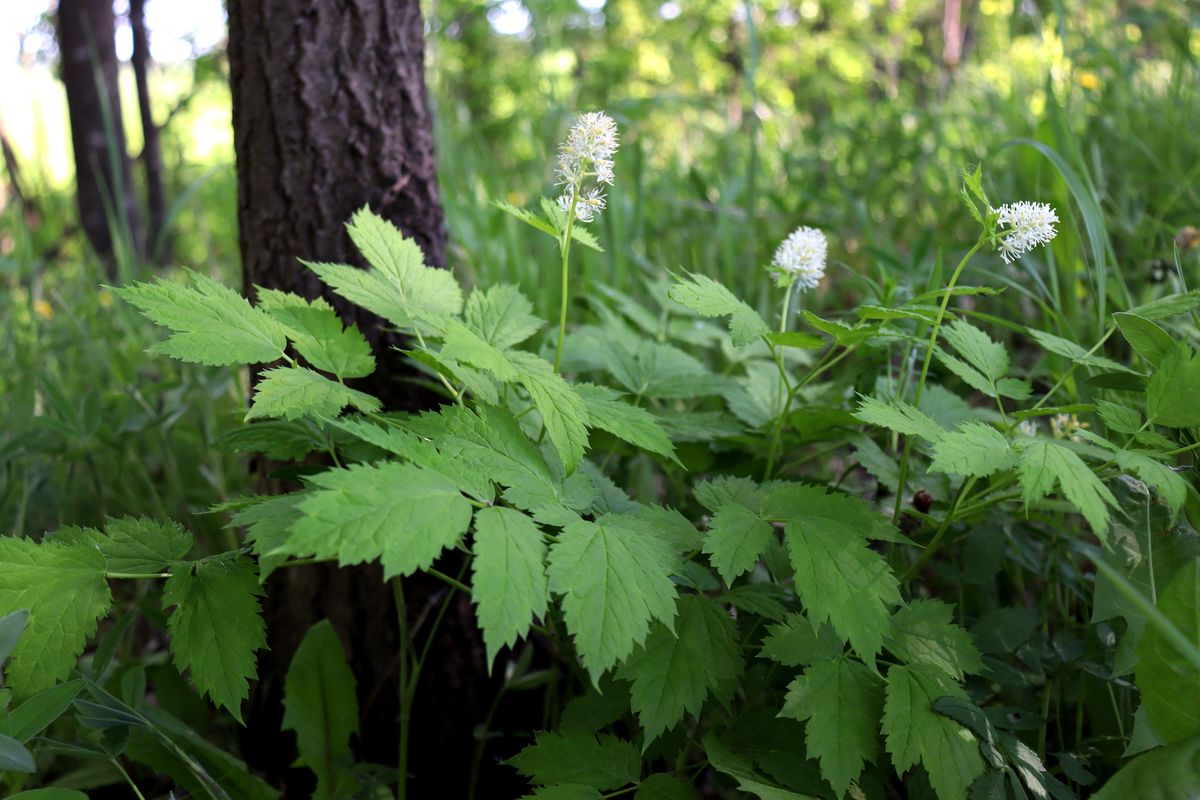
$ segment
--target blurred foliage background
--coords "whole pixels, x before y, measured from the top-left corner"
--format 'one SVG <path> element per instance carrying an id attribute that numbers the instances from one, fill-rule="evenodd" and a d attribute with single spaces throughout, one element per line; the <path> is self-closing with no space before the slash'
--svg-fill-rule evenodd
<path id="1" fill-rule="evenodd" d="M 1008 319 L 1036 319 L 1076 341 L 1096 341 L 1108 312 L 1198 282 L 1195 226 L 1200 224 L 1200 6 L 1178 0 L 725 0 L 704 3 L 650 0 L 430 0 L 425 4 L 428 70 L 453 267 L 474 283 L 518 282 L 550 317 L 558 301 L 553 244 L 488 204 L 494 198 L 526 205 L 551 192 L 555 147 L 577 112 L 602 107 L 619 121 L 623 139 L 609 208 L 596 227 L 607 252 L 581 257 L 588 287 L 606 286 L 636 296 L 666 270 L 712 274 L 761 304 L 769 291 L 763 268 L 778 241 L 798 224 L 820 226 L 831 236 L 831 274 L 809 302 L 830 317 L 868 297 L 888 301 L 923 290 L 943 253 L 954 258 L 973 228 L 957 197 L 961 168 L 983 161 L 994 203 L 1026 198 L 1052 202 L 1064 220 L 1063 233 L 1043 257 L 1001 268 L 998 260 L 965 281 L 1009 288 L 1000 301 Z M 244 407 L 244 377 L 145 358 L 154 334 L 109 294 L 75 221 L 69 135 L 49 6 L 44 0 L 5 3 L 1 119 L 23 200 L 7 174 L 0 221 L 0 529 L 26 534 L 119 512 L 183 518 L 202 531 L 217 525 L 191 513 L 248 488 L 236 455 L 212 449 Z M 236 192 L 221 0 L 150 1 L 147 10 L 154 56 L 151 91 L 163 138 L 173 262 L 237 283 Z M 132 74 L 121 75 L 125 126 L 134 155 L 141 146 Z M 143 275 L 153 267 L 126 258 L 121 276 Z"/>

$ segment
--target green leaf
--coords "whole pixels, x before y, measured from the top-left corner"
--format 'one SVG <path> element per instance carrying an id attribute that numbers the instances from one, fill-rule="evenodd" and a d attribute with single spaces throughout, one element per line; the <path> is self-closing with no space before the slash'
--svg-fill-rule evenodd
<path id="1" fill-rule="evenodd" d="M 8 736 L 0 734 L 0 775 L 9 772 L 32 774 L 38 769 L 32 755 L 21 743 Z"/>
<path id="2" fill-rule="evenodd" d="M 173 333 L 154 349 L 179 360 L 216 366 L 273 362 L 283 357 L 286 344 L 284 328 L 262 310 L 253 308 L 245 298 L 211 278 L 190 270 L 191 287 L 159 279 L 152 283 L 136 283 L 112 291 L 138 308 L 151 320 Z"/>
<path id="3" fill-rule="evenodd" d="M 992 426 L 979 422 L 966 422 L 960 424 L 953 430 L 942 435 L 933 445 L 933 459 L 929 470 L 937 472 L 955 473 L 968 476 L 983 477 L 1014 466 L 1018 456 L 1003 435 Z"/>
<path id="4" fill-rule="evenodd" d="M 1145 304 L 1129 309 L 1128 313 L 1151 320 L 1164 319 L 1186 313 L 1200 308 L 1200 290 L 1194 290 L 1190 292 L 1173 294 L 1162 297 Z"/>
<path id="5" fill-rule="evenodd" d="M 7 721 L 7 733 L 20 743 L 25 743 L 41 732 L 70 708 L 73 701 L 83 687 L 83 680 L 74 680 L 45 689 L 33 695 L 26 701 L 9 711 Z"/>
<path id="6" fill-rule="evenodd" d="M 1189 793 L 1196 784 L 1196 776 L 1200 774 L 1200 735 L 1144 753 L 1118 771 L 1093 798 L 1094 800 L 1182 800 L 1189 797 Z"/>
<path id="7" fill-rule="evenodd" d="M 1130 313 L 1114 313 L 1113 317 L 1125 338 L 1137 353 L 1152 367 L 1157 367 L 1164 356 L 1175 347 L 1175 341 L 1161 326 L 1146 318 Z"/>
<path id="8" fill-rule="evenodd" d="M 753 568 L 772 539 L 774 530 L 771 524 L 763 520 L 755 513 L 739 503 L 733 503 L 721 507 L 710 520 L 702 551 L 711 556 L 710 561 L 729 586 L 737 577 Z"/>
<path id="9" fill-rule="evenodd" d="M 877 752 L 876 740 L 884 701 L 884 685 L 879 676 L 857 661 L 841 656 L 832 660 L 815 662 L 790 683 L 780 716 L 807 721 L 806 732 L 807 755 L 820 761 L 822 775 L 832 786 L 837 797 L 844 795 L 850 783 L 858 778 L 866 762 L 874 762 Z"/>
<path id="10" fill-rule="evenodd" d="M 757 311 L 739 299 L 722 284 L 704 275 L 691 274 L 686 278 L 678 280 L 669 290 L 669 298 L 706 317 L 728 317 L 731 337 L 735 347 L 743 347 L 761 338 L 770 330 Z"/>
<path id="11" fill-rule="evenodd" d="M 679 778 L 665 773 L 657 773 L 650 776 L 640 784 L 632 800 L 698 800 L 698 795 L 693 787 Z"/>
<path id="12" fill-rule="evenodd" d="M 451 319 L 446 321 L 442 333 L 444 340 L 439 358 L 447 362 L 459 362 L 468 364 L 492 374 L 499 380 L 506 383 L 516 381 L 518 377 L 517 369 L 505 354 L 482 338 L 459 320 Z"/>
<path id="13" fill-rule="evenodd" d="M 1157 734 L 1167 744 L 1200 735 L 1200 704 L 1193 701 L 1200 696 L 1200 669 L 1181 653 L 1168 638 L 1161 633 L 1158 626 L 1149 626 L 1138 646 L 1139 661 L 1134 673 L 1142 696 L 1142 703 Z M 1200 559 L 1193 559 L 1171 581 L 1158 597 L 1158 609 L 1183 636 L 1200 648 Z M 1192 698 L 1193 702 L 1181 702 L 1181 698 Z"/>
<path id="14" fill-rule="evenodd" d="M 255 502 L 237 510 L 232 516 L 228 528 L 246 528 L 245 538 L 258 558 L 260 583 L 265 581 L 271 572 L 287 559 L 280 550 L 285 548 L 293 526 L 301 517 L 298 505 L 305 495 L 301 493 L 255 498 Z"/>
<path id="15" fill-rule="evenodd" d="M 943 338 L 953 346 L 957 352 L 977 370 L 984 375 L 994 384 L 1008 373 L 1009 359 L 1004 346 L 994 341 L 984 332 L 962 319 L 956 319 L 941 329 Z"/>
<path id="16" fill-rule="evenodd" d="M 256 675 L 255 651 L 266 647 L 265 627 L 257 597 L 263 594 L 252 563 L 242 556 L 226 554 L 177 568 L 163 586 L 163 608 L 175 607 L 166 624 L 171 637 L 170 648 L 177 668 L 182 672 L 190 669 L 194 685 L 217 704 L 226 708 L 241 723 L 241 702 L 248 696 L 248 681 Z"/>
<path id="17" fill-rule="evenodd" d="M 7 800 L 88 800 L 87 794 L 75 790 L 56 788 L 41 788 L 16 793 L 8 796 Z"/>
<path id="18" fill-rule="evenodd" d="M 687 714 L 698 716 L 705 700 L 711 694 L 728 696 L 742 671 L 742 656 L 737 640 L 737 630 L 731 617 L 711 600 L 699 595 L 689 595 L 679 598 L 674 632 L 661 622 L 654 625 L 642 648 L 635 651 L 618 671 L 619 677 L 631 681 L 631 705 L 645 733 L 644 749 L 663 732 L 673 727 Z"/>
<path id="19" fill-rule="evenodd" d="M 1151 376 L 1146 388 L 1147 413 L 1153 423 L 1173 428 L 1180 428 L 1200 426 L 1200 402 L 1196 402 L 1200 394 L 1200 357 L 1185 344 L 1179 343 L 1163 355 L 1157 368 Z"/>
<path id="20" fill-rule="evenodd" d="M 581 784 L 570 783 L 539 787 L 534 790 L 532 794 L 526 795 L 522 800 L 602 800 L 602 796 L 599 790 L 594 787 Z"/>
<path id="21" fill-rule="evenodd" d="M 540 414 L 547 433 L 558 454 L 568 474 L 575 470 L 582 458 L 588 444 L 587 427 L 589 416 L 583 401 L 576 391 L 542 359 L 527 353 L 513 352 L 511 357 L 520 374 L 520 381 L 529 393 L 530 398 Z"/>
<path id="22" fill-rule="evenodd" d="M 1069 340 L 1038 330 L 1027 328 L 1027 332 L 1043 349 L 1064 357 L 1077 364 L 1108 371 L 1129 373 L 1133 371 L 1117 362 L 1099 355 L 1091 354 L 1081 346 Z"/>
<path id="23" fill-rule="evenodd" d="M 413 253 L 407 248 L 396 256 L 401 259 L 391 266 L 362 269 L 351 265 L 300 261 L 340 296 L 390 322 L 402 331 L 437 330 L 450 317 L 457 313 L 462 304 L 461 290 L 450 271 L 428 268 L 423 265 L 419 248 L 409 240 Z"/>
<path id="24" fill-rule="evenodd" d="M 108 613 L 112 600 L 105 576 L 106 562 L 99 550 L 85 542 L 66 543 L 48 540 L 36 545 L 32 540 L 0 536 L 0 616 L 23 609 L 28 610 L 28 621 L 5 669 L 6 681 L 18 696 L 27 696 L 52 686 L 67 677 L 100 619 Z"/>
<path id="25" fill-rule="evenodd" d="M 406 576 L 430 566 L 446 547 L 453 546 L 466 531 L 471 519 L 471 505 L 446 477 L 411 464 L 384 462 L 330 470 L 308 478 L 314 488 L 299 504 L 302 517 L 293 527 L 291 536 L 280 551 L 295 556 L 337 557 L 341 566 L 379 559 L 383 565 L 385 581 L 397 575 Z"/>
<path id="26" fill-rule="evenodd" d="M 507 508 L 491 507 L 476 512 L 475 523 L 472 596 L 478 607 L 477 617 L 486 644 L 488 665 L 492 664 L 499 650 L 514 643 L 528 632 L 533 618 L 543 618 L 547 609 L 546 547 L 541 530 L 528 516 Z"/>
<path id="27" fill-rule="evenodd" d="M 548 572 L 550 590 L 563 596 L 563 610 L 568 628 L 575 636 L 575 644 L 584 665 L 595 683 L 608 668 L 627 656 L 646 639 L 652 618 L 670 624 L 675 614 L 675 588 L 670 576 L 676 566 L 676 556 L 669 544 L 657 537 L 647 523 L 627 516 L 607 515 L 594 522 L 581 521 L 566 526 L 550 549 Z"/>
<path id="28" fill-rule="evenodd" d="M 297 763 L 308 767 L 318 779 L 314 797 L 339 797 L 349 794 L 352 787 L 354 759 L 350 746 L 351 737 L 358 732 L 358 704 L 355 692 L 356 680 L 347 663 L 342 645 L 331 623 L 325 619 L 311 626 L 297 649 L 287 672 L 284 689 L 282 729 L 295 732 L 299 757 Z"/>
<path id="29" fill-rule="evenodd" d="M 166 569 L 168 565 L 185 557 L 192 547 L 192 536 L 175 522 L 162 523 L 143 517 L 111 518 L 107 521 L 105 535 L 97 540 L 97 545 L 106 558 L 108 572 L 119 573 L 158 573 Z"/>
<path id="30" fill-rule="evenodd" d="M 529 210 L 521 208 L 502 200 L 490 200 L 492 205 L 530 226 L 547 234 L 553 238 L 559 238 L 559 233 L 551 223 Z"/>
<path id="31" fill-rule="evenodd" d="M 844 651 L 844 643 L 828 624 L 822 624 L 818 630 L 805 616 L 791 613 L 783 622 L 769 625 L 759 653 L 760 657 L 769 659 L 790 667 L 806 666 L 819 661 L 827 661 L 840 657 Z"/>
<path id="32" fill-rule="evenodd" d="M 589 426 L 602 429 L 627 442 L 643 449 L 663 456 L 679 464 L 673 445 L 656 417 L 647 410 L 621 400 L 619 393 L 609 388 L 588 383 L 573 385 L 576 391 L 582 399 L 586 408 Z"/>
<path id="33" fill-rule="evenodd" d="M 774 363 L 763 361 L 753 361 L 745 364 L 746 375 L 737 379 L 736 385 L 726 392 L 726 398 L 730 411 L 751 428 L 760 429 L 775 421 L 782 413 L 786 395 L 778 368 Z"/>
<path id="34" fill-rule="evenodd" d="M 822 487 L 810 485 L 778 482 L 783 485 L 763 487 L 770 490 L 762 501 L 760 515 L 766 519 L 783 522 L 798 520 L 807 526 L 820 527 L 834 536 L 848 535 L 858 538 L 864 537 L 877 540 L 910 543 L 890 522 L 888 517 L 876 511 L 862 499 L 838 491 L 827 491 Z"/>
<path id="35" fill-rule="evenodd" d="M 871 397 L 860 395 L 859 406 L 853 415 L 858 419 L 906 435 L 920 436 L 931 441 L 935 441 L 946 432 L 944 428 L 923 412 L 902 400 L 892 399 L 885 402 Z"/>
<path id="36" fill-rule="evenodd" d="M 308 369 L 299 367 L 282 367 L 264 371 L 257 385 L 253 401 L 245 420 L 267 417 L 281 417 L 291 421 L 305 416 L 336 417 L 348 404 L 365 413 L 376 413 L 382 405 L 372 396 L 345 386 Z"/>
<path id="37" fill-rule="evenodd" d="M 1154 458 L 1151 454 L 1134 451 L 1121 450 L 1114 453 L 1114 457 L 1121 469 L 1135 474 L 1159 493 L 1173 513 L 1178 513 L 1186 498 L 1188 486 L 1187 481 L 1166 464 Z"/>
<path id="38" fill-rule="evenodd" d="M 743 505 L 756 512 L 760 509 L 764 498 L 773 490 L 785 484 L 781 482 L 773 482 L 763 486 L 748 477 L 721 475 L 695 485 L 694 492 L 697 501 L 711 512 L 716 512 L 726 505 L 736 503 Z"/>
<path id="39" fill-rule="evenodd" d="M 528 746 L 507 762 L 535 783 L 546 785 L 561 784 L 584 784 L 602 790 L 616 789 L 638 780 L 641 760 L 636 747 L 631 743 L 610 735 L 597 736 L 578 732 L 541 732 L 536 736 L 534 744 Z"/>
<path id="40" fill-rule="evenodd" d="M 953 720 L 938 713 L 932 707 L 933 701 L 946 696 L 967 699 L 967 694 L 939 668 L 926 664 L 907 665 L 889 668 L 882 726 L 888 751 L 898 772 L 902 774 L 919 762 L 924 765 L 939 800 L 966 800 L 968 787 L 985 769 L 976 738 L 971 732 Z"/>
<path id="41" fill-rule="evenodd" d="M 714 732 L 710 731 L 703 740 L 703 747 L 707 758 L 713 769 L 734 779 L 739 790 L 753 794 L 762 800 L 817 800 L 813 795 L 801 794 L 784 789 L 760 775 L 743 759 L 732 752 L 717 736 Z"/>
<path id="42" fill-rule="evenodd" d="M 1020 453 L 1019 475 L 1024 501 L 1027 506 L 1039 501 L 1051 492 L 1057 482 L 1066 498 L 1084 515 L 1095 534 L 1102 540 L 1106 540 L 1109 521 L 1108 506 L 1117 507 L 1117 501 L 1110 491 L 1077 454 L 1056 442 L 1039 438 L 1028 443 Z"/>
<path id="43" fill-rule="evenodd" d="M 701 534 L 692 523 L 678 511 L 672 508 L 657 506 L 647 506 L 635 512 L 637 516 L 653 526 L 659 537 L 670 543 L 679 553 L 688 553 L 700 549 L 703 539 Z"/>
<path id="44" fill-rule="evenodd" d="M 785 527 L 785 541 L 795 573 L 796 590 L 804 603 L 810 620 L 816 625 L 828 620 L 844 641 L 848 640 L 860 656 L 872 665 L 889 629 L 889 606 L 901 603 L 897 580 L 884 558 L 867 547 L 861 530 L 839 524 L 834 520 L 811 520 L 802 518 L 788 521 Z"/>
<path id="45" fill-rule="evenodd" d="M 6 661 L 16 647 L 27 625 L 29 615 L 27 609 L 20 609 L 0 616 L 0 667 Z"/>
<path id="46" fill-rule="evenodd" d="M 934 599 L 914 599 L 893 616 L 886 644 L 890 650 L 907 663 L 920 663 L 934 665 L 961 682 L 965 674 L 978 674 L 983 666 L 980 654 L 970 634 L 963 628 L 952 622 L 952 606 Z"/>
<path id="47" fill-rule="evenodd" d="M 995 384 L 985 375 L 966 362 L 950 354 L 938 346 L 935 350 L 939 363 L 941 363 L 973 389 L 993 397 L 996 393 Z"/>
<path id="48" fill-rule="evenodd" d="M 770 343 L 780 347 L 809 350 L 820 349 L 826 345 L 826 341 L 818 336 L 801 332 L 787 331 L 766 333 L 766 338 Z"/>
<path id="49" fill-rule="evenodd" d="M 463 314 L 463 321 L 472 331 L 496 349 L 503 351 L 513 347 L 537 333 L 545 322 L 533 314 L 532 302 L 516 287 L 508 284 L 496 284 L 485 290 L 476 289 L 467 299 Z"/>
<path id="50" fill-rule="evenodd" d="M 356 326 L 344 327 L 340 317 L 331 305 L 319 297 L 310 301 L 290 293 L 257 287 L 258 307 L 264 310 L 285 327 L 288 336 L 294 343 L 298 353 L 317 369 L 334 374 L 340 379 L 366 376 L 374 372 L 375 362 L 369 343 Z"/>
<path id="51" fill-rule="evenodd" d="M 1137 410 L 1110 402 L 1101 400 L 1096 403 L 1097 412 L 1107 427 L 1111 430 L 1119 433 L 1132 434 L 1136 433 L 1142 426 L 1142 417 Z"/>

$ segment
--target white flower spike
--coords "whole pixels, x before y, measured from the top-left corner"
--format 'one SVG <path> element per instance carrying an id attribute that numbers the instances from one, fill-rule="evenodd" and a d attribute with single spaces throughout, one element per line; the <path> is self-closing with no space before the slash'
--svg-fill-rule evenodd
<path id="1" fill-rule="evenodd" d="M 998 210 L 997 226 L 1001 237 L 998 246 L 1003 259 L 1007 263 L 1011 263 L 1033 248 L 1051 241 L 1058 234 L 1055 225 L 1060 221 L 1055 211 L 1049 204 L 1024 201 L 1002 205 Z"/>
<path id="2" fill-rule="evenodd" d="M 809 227 L 800 227 L 788 236 L 777 248 L 770 268 L 780 285 L 789 285 L 794 282 L 804 289 L 815 288 L 825 273 L 827 250 L 827 239 L 822 231 Z"/>
<path id="3" fill-rule="evenodd" d="M 603 112 L 589 112 L 579 116 L 571 127 L 566 141 L 560 145 L 557 171 L 557 184 L 563 187 L 563 193 L 558 199 L 559 205 L 569 212 L 574 206 L 576 219 L 581 222 L 591 222 L 605 207 L 605 199 L 600 184 L 612 185 L 614 180 L 613 158 L 619 146 L 618 130 L 615 121 Z M 592 180 L 594 185 L 586 186 Z"/>

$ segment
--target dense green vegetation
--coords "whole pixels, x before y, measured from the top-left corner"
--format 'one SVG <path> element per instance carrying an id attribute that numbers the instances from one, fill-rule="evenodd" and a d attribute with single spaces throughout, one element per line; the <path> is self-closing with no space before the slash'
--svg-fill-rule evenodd
<path id="1" fill-rule="evenodd" d="M 471 556 L 461 575 L 431 574 L 471 597 L 504 693 L 528 692 L 544 710 L 544 731 L 480 729 L 476 760 L 507 758 L 537 798 L 836 797 L 1187 797 L 1200 790 L 1200 610 L 1200 481 L 1200 355 L 1200 39 L 1195 12 L 1174 3 L 971 2 L 962 41 L 950 36 L 944 2 L 610 3 L 533 3 L 530 26 L 511 36 L 471 4 L 440 2 L 428 8 L 430 77 L 453 275 L 424 268 L 416 246 L 369 212 L 347 222 L 372 270 L 311 266 L 328 287 L 412 337 L 408 363 L 445 404 L 417 416 L 390 409 L 352 385 L 376 367 L 361 337 L 322 303 L 262 292 L 253 307 L 220 286 L 238 284 L 232 155 L 219 148 L 200 163 L 184 126 L 169 127 L 174 257 L 193 272 L 155 269 L 125 255 L 109 280 L 72 230 L 72 199 L 48 165 L 29 160 L 30 204 L 8 203 L 0 220 L 0 354 L 0 660 L 6 661 L 0 733 L 4 788 L 135 786 L 146 796 L 276 797 L 237 760 L 236 731 L 262 637 L 259 578 L 314 561 L 381 561 L 394 586 L 454 547 Z M 323 796 L 393 797 L 397 766 L 354 763 L 355 684 L 329 627 L 311 630 L 288 674 L 286 726 Z M 541 198 L 560 196 L 558 148 L 581 112 L 604 108 L 620 132 L 605 208 L 590 221 Z M 1044 202 L 1058 213 L 1053 236 L 1011 259 L 1007 204 Z M 261 452 L 307 479 L 293 494 L 258 498 L 248 459 Z M 219 57 L 170 79 L 200 105 L 225 108 Z M 801 225 L 824 232 L 822 256 L 776 250 Z M 424 632 L 402 643 L 411 701 L 425 664 Z M 342 714 L 322 727 L 311 716 L 324 703 Z M 270 367 L 252 394 L 245 365 Z"/>

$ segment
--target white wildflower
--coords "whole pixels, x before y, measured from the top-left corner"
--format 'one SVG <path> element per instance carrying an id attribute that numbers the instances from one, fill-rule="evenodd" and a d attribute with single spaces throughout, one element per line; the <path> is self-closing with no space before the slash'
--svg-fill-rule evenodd
<path id="1" fill-rule="evenodd" d="M 589 112 L 579 116 L 571 127 L 566 140 L 560 146 L 557 171 L 557 185 L 564 187 L 558 202 L 566 210 L 575 209 L 575 218 L 581 222 L 590 222 L 606 205 L 601 185 L 612 185 L 614 180 L 613 158 L 619 145 L 616 122 L 603 112 Z"/>
<path id="2" fill-rule="evenodd" d="M 1033 419 L 1025 419 L 1019 423 L 1018 428 L 1021 434 L 1028 437 L 1036 437 L 1039 431 L 1037 422 Z"/>
<path id="3" fill-rule="evenodd" d="M 777 248 L 770 268 L 781 285 L 796 282 L 802 288 L 815 288 L 825 273 L 827 249 L 826 235 L 820 230 L 809 227 L 800 227 L 788 236 Z"/>
<path id="4" fill-rule="evenodd" d="M 1050 426 L 1052 434 L 1056 439 L 1070 439 L 1076 442 L 1080 442 L 1082 438 L 1075 435 L 1075 431 L 1088 429 L 1091 425 L 1086 422 L 1080 422 L 1075 414 L 1059 413 L 1050 418 Z"/>
<path id="5" fill-rule="evenodd" d="M 1000 235 L 998 248 L 1005 262 L 1010 264 L 1025 253 L 1040 245 L 1048 243 L 1058 234 L 1055 226 L 1059 221 L 1056 212 L 1049 204 L 1024 201 L 1003 205 L 997 210 L 998 216 L 997 223 Z"/>

